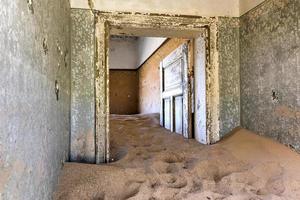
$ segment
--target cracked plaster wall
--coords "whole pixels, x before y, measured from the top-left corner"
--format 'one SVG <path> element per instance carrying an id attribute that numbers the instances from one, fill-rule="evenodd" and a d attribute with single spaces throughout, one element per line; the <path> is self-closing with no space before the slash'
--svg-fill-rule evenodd
<path id="1" fill-rule="evenodd" d="M 70 18 L 70 11 L 69 0 L 45 0 L 43 1 L 1 1 L 0 14 L 0 65 L 0 72 L 1 76 L 0 85 L 0 199 L 6 200 L 11 199 L 23 199 L 27 200 L 38 199 L 51 199 L 63 162 L 67 159 L 69 147 L 70 87 L 70 34 L 69 30 Z M 59 87 L 59 99 L 57 102 L 55 91 L 55 83 L 56 79 Z"/>
<path id="2" fill-rule="evenodd" d="M 300 29 L 300 0 L 267 0 L 258 7 L 241 17 L 240 38 L 241 83 L 241 99 L 242 113 L 241 117 L 243 127 L 247 128 L 260 134 L 271 137 L 300 151 L 300 83 L 299 79 L 300 75 L 300 37 L 299 33 Z"/>

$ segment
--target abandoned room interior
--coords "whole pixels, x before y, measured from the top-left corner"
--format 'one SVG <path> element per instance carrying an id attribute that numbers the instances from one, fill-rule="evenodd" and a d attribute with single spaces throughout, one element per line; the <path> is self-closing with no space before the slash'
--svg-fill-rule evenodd
<path id="1" fill-rule="evenodd" d="M 127 0 L 16 0 L 0 2 L 0 48 L 1 52 L 0 111 L 0 200 L 126 200 L 222 200 L 300 200 L 300 0 L 294 0 Z"/>

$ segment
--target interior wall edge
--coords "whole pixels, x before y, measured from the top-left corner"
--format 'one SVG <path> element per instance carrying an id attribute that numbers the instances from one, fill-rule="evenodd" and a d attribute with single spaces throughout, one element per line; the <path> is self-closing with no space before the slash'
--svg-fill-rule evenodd
<path id="1" fill-rule="evenodd" d="M 51 199 L 64 163 L 68 158 L 70 123 L 70 76 L 71 72 L 70 61 L 70 11 L 69 0 L 45 0 L 41 2 L 23 1 L 1 1 L 0 13 L 0 46 L 1 54 L 0 105 L 0 181 L 0 199 Z"/>
<path id="2" fill-rule="evenodd" d="M 299 72 L 300 60 L 299 58 L 300 52 L 299 28 L 300 8 L 298 0 L 268 0 L 263 3 L 240 18 L 240 53 L 241 85 L 241 102 L 242 114 L 241 116 L 242 126 L 262 135 L 270 137 L 300 152 L 299 121 L 300 106 L 299 101 L 299 82 L 296 77 L 300 76 Z"/>

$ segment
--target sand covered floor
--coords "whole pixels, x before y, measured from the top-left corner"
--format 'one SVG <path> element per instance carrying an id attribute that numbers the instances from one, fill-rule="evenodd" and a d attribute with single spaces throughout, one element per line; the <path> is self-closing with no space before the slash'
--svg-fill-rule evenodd
<path id="1" fill-rule="evenodd" d="M 120 160 L 106 165 L 96 165 L 69 163 L 65 164 L 54 199 L 67 200 L 121 200 L 125 199 L 136 200 L 175 200 L 179 199 L 198 200 L 251 200 L 268 199 L 277 200 L 281 199 L 294 200 L 300 200 L 300 156 L 286 147 L 271 140 L 254 134 L 244 129 L 237 130 L 232 135 L 216 145 L 208 146 L 202 145 L 193 140 L 185 140 L 181 136 L 160 127 L 157 115 L 144 115 L 124 116 L 112 115 L 111 120 L 111 142 L 113 157 Z"/>

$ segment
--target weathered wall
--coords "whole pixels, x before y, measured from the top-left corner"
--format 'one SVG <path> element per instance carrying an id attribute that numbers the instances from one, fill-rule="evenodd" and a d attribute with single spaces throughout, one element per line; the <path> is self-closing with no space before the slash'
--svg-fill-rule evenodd
<path id="1" fill-rule="evenodd" d="M 180 39 L 174 38 L 169 40 L 164 44 L 140 67 L 138 71 L 139 75 L 139 113 L 160 113 L 160 69 L 159 71 L 160 61 L 161 61 L 174 50 L 186 41 L 185 39 Z"/>
<path id="2" fill-rule="evenodd" d="M 239 57 L 239 18 L 227 18 L 223 17 L 219 19 L 219 37 L 218 41 L 219 59 L 219 73 L 220 111 L 220 136 L 222 137 L 233 129 L 240 125 L 240 73 L 239 66 L 240 68 Z"/>
<path id="3" fill-rule="evenodd" d="M 113 114 L 137 114 L 138 112 L 138 74 L 137 70 L 110 70 L 109 81 L 110 103 L 110 113 Z"/>
<path id="4" fill-rule="evenodd" d="M 300 37 L 299 33 L 300 11 L 300 4 L 299 0 L 268 0 L 258 7 L 241 17 L 240 40 L 241 80 L 241 85 L 242 125 L 247 128 L 264 135 L 269 136 L 283 143 L 288 144 L 299 151 L 300 149 L 300 84 L 299 80 L 300 74 Z"/>
<path id="5" fill-rule="evenodd" d="M 70 85 L 70 15 L 69 0 L 46 0 L 42 1 L 33 1 L 33 5 L 27 4 L 28 1 L 1 1 L 0 13 L 0 66 L 1 77 L 0 82 L 0 199 L 29 199 L 52 199 L 52 193 L 57 182 L 57 178 L 63 163 L 67 159 L 69 147 Z M 55 83 L 56 79 L 59 86 L 59 98 L 57 102 L 55 91 Z"/>
<path id="6" fill-rule="evenodd" d="M 95 161 L 95 121 L 94 117 L 95 113 L 94 74 L 94 18 L 90 10 L 72 9 L 71 12 L 71 46 L 72 50 L 71 55 L 72 79 L 71 89 L 72 93 L 71 98 L 71 148 L 70 157 L 71 161 L 94 163 Z"/>

